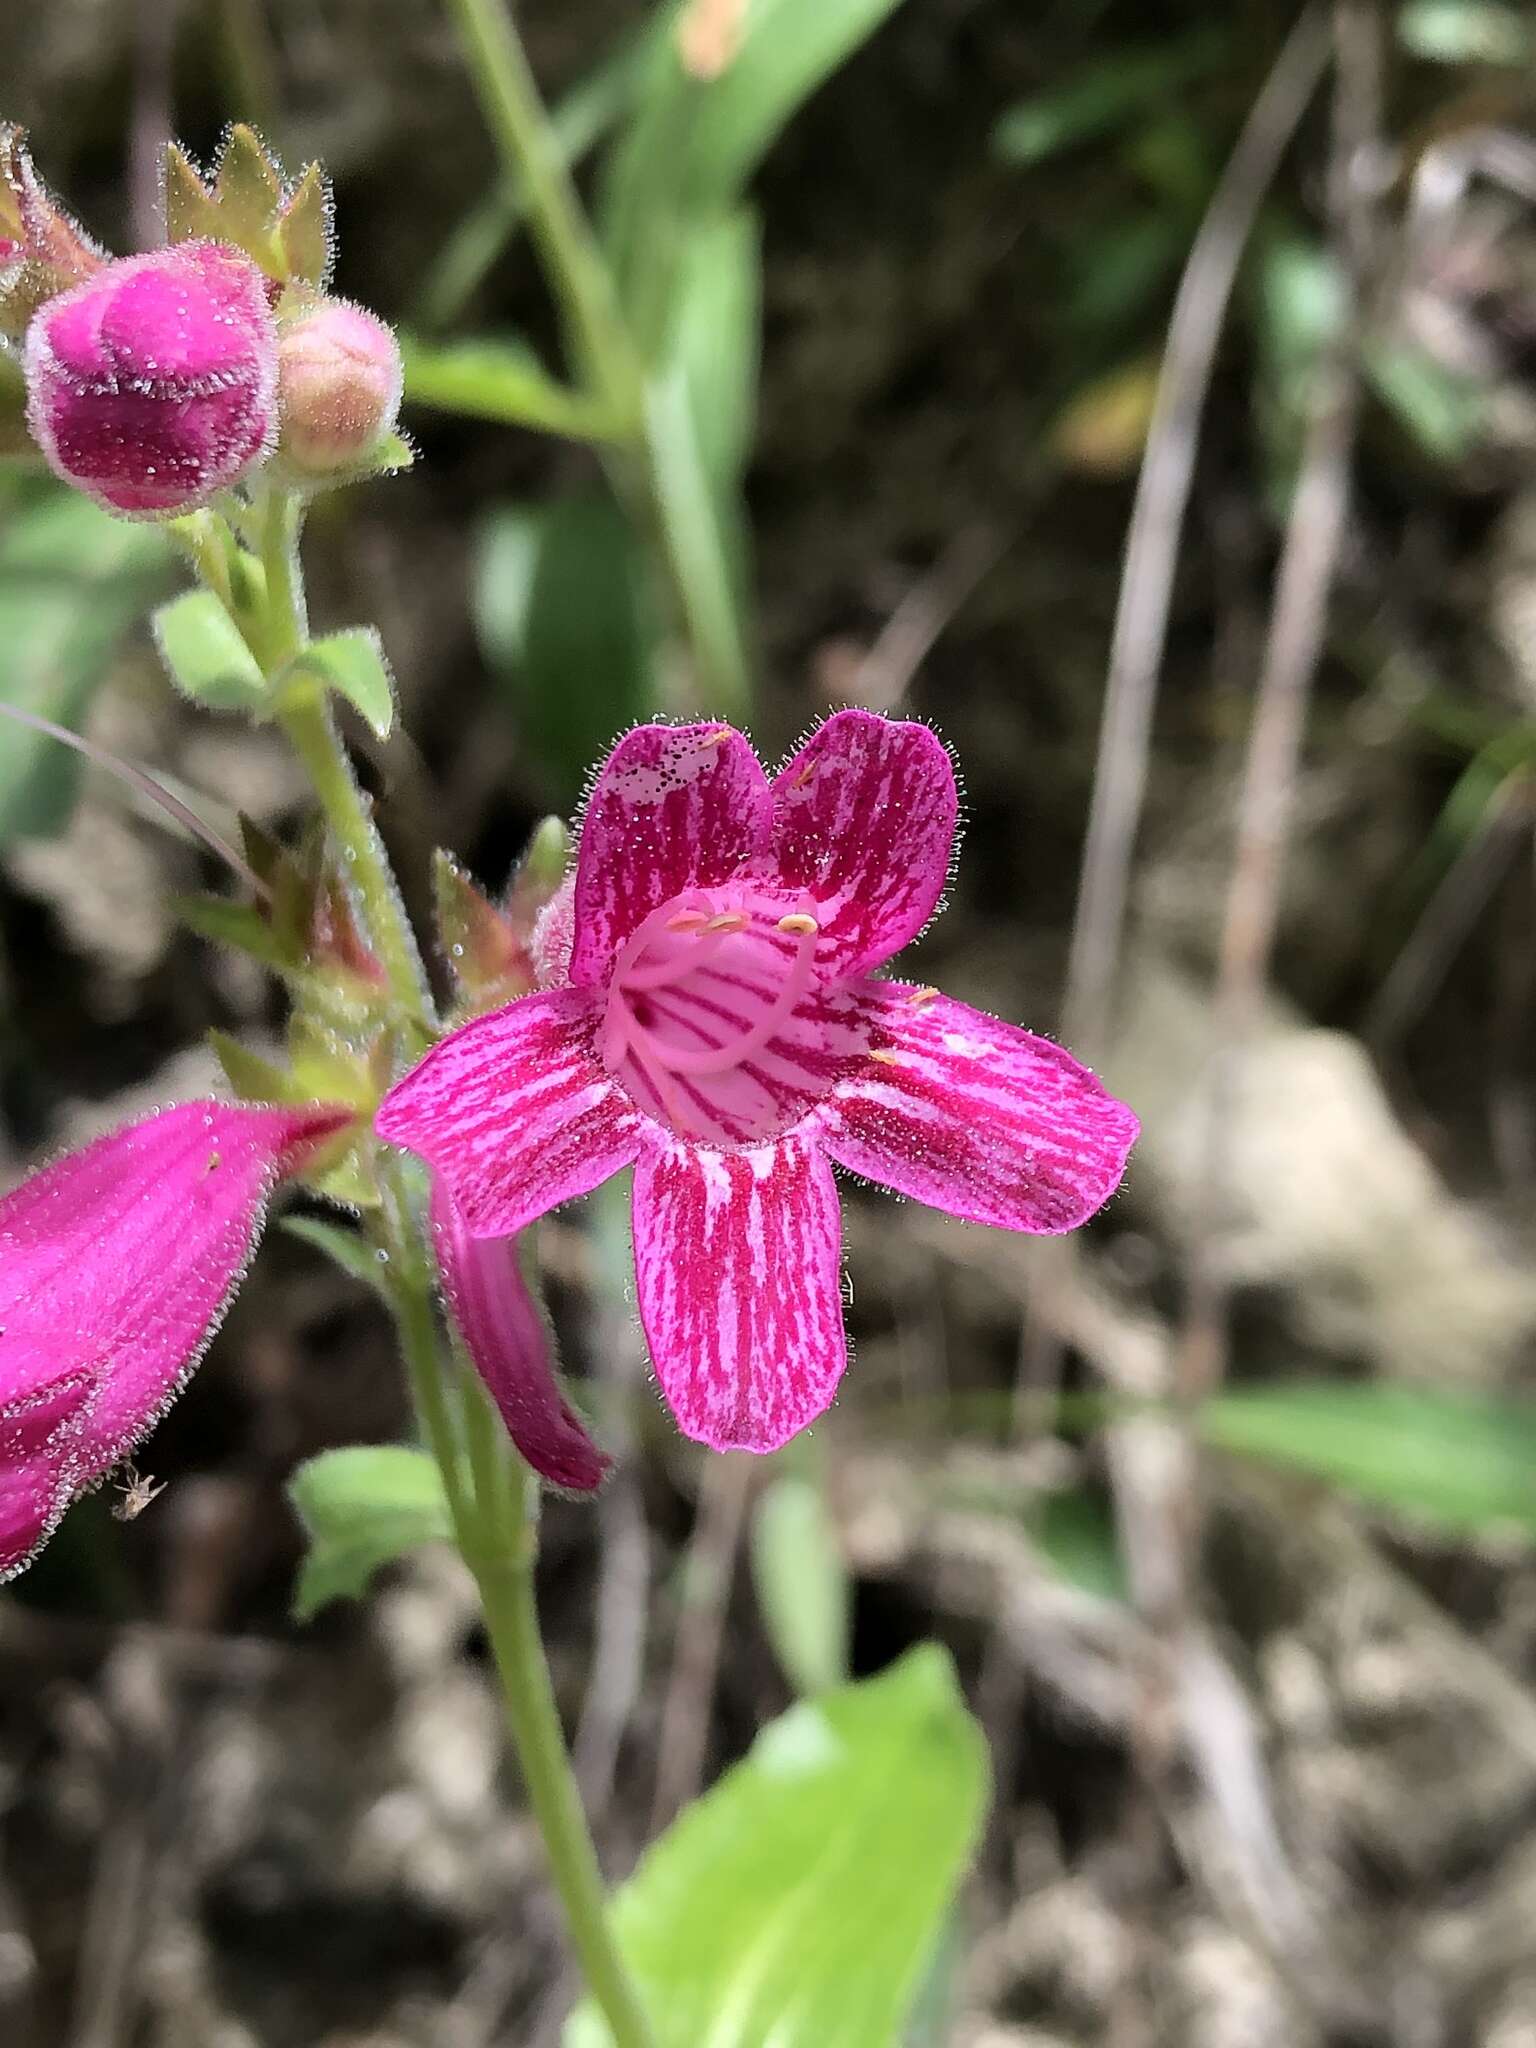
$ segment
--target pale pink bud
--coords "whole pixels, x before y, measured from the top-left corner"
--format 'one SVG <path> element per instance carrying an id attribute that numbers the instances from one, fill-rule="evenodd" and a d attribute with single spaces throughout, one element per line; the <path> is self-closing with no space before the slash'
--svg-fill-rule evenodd
<path id="1" fill-rule="evenodd" d="M 109 262 L 79 285 L 42 305 L 29 326 L 25 351 L 29 427 L 55 472 L 116 513 L 167 517 L 193 509 L 239 479 L 267 453 L 275 427 L 276 337 L 263 274 L 246 255 L 225 243 L 191 240 L 161 251 Z"/>
<path id="2" fill-rule="evenodd" d="M 320 481 L 348 473 L 365 461 L 394 427 L 402 395 L 403 371 L 399 349 L 389 326 L 368 311 L 344 300 L 322 299 L 308 311 L 281 326 L 279 336 L 279 433 L 277 457 L 285 473 L 299 481 Z"/>

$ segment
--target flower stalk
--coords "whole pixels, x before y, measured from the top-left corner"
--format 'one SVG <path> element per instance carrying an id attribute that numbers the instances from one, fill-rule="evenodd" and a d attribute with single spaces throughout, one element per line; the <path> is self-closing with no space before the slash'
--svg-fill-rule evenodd
<path id="1" fill-rule="evenodd" d="M 478 1382 L 454 1373 L 445 1356 L 427 1219 L 402 1158 L 375 1150 L 374 1163 L 381 1203 L 371 1222 L 421 1431 L 441 1476 L 457 1545 L 477 1583 L 510 1729 L 579 1965 L 617 2048 L 652 2048 L 650 2030 L 609 1928 L 603 1879 L 562 1731 L 539 1626 L 535 1586 L 539 1491 L 537 1480 L 508 1442 L 499 1418 Z M 276 713 L 312 784 L 355 891 L 365 939 L 383 964 L 402 1033 L 429 1042 L 437 1028 L 418 952 L 392 870 L 321 690 L 289 687 Z M 202 532 L 189 552 L 204 581 L 229 609 L 270 678 L 276 679 L 302 649 L 309 635 L 298 543 L 302 504 L 292 494 L 273 489 L 258 506 L 262 575 L 255 609 L 234 607 L 219 538 Z"/>

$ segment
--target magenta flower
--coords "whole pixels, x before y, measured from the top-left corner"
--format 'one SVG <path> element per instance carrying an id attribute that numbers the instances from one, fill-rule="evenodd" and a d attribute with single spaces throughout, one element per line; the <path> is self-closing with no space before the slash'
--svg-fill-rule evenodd
<path id="1" fill-rule="evenodd" d="M 515 1240 L 509 1237 L 477 1238 L 470 1234 L 445 1184 L 439 1179 L 433 1189 L 431 1216 L 435 1250 L 448 1306 L 469 1354 L 522 1455 L 540 1476 L 565 1491 L 590 1494 L 599 1487 L 611 1461 L 597 1449 L 558 1386 L 550 1331 L 524 1277 Z"/>
<path id="2" fill-rule="evenodd" d="M 500 1238 L 634 1164 L 634 1237 L 640 1314 L 661 1386 L 684 1432 L 718 1449 L 774 1450 L 827 1408 L 845 1367 L 840 1220 L 832 1164 L 967 1219 L 1032 1233 L 1069 1231 L 1093 1215 L 1118 1185 L 1138 1121 L 1059 1047 L 920 986 L 875 978 L 875 972 L 925 927 L 944 890 L 957 824 L 957 790 L 947 750 L 929 729 L 850 709 L 828 719 L 770 784 L 745 738 L 726 726 L 640 727 L 621 740 L 598 775 L 586 812 L 576 867 L 566 983 L 522 998 L 450 1034 L 385 1098 L 376 1129 L 427 1159 L 474 1237 Z"/>
<path id="3" fill-rule="evenodd" d="M 280 1177 L 301 1169 L 320 1143 L 351 1121 L 351 1111 L 321 1103 L 295 1108 L 238 1107 L 203 1101 L 180 1105 L 101 1138 L 38 1172 L 0 1201 L 0 1581 L 29 1563 L 74 1499 L 122 1462 L 159 1419 L 200 1358 L 251 1258 L 270 1194 Z"/>
<path id="4" fill-rule="evenodd" d="M 277 344 L 266 279 L 251 259 L 226 243 L 190 240 L 153 253 L 108 261 L 75 287 L 46 301 L 32 318 L 24 345 L 29 427 L 54 472 L 111 510 L 136 516 L 168 516 L 190 511 L 238 480 L 268 452 L 276 427 Z"/>

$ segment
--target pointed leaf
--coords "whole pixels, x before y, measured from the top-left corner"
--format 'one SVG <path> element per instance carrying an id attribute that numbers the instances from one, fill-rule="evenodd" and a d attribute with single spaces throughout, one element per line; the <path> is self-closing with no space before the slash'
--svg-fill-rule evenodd
<path id="1" fill-rule="evenodd" d="M 177 143 L 168 144 L 165 153 L 163 195 L 168 240 L 172 243 L 214 236 L 218 234 L 218 212 L 212 196 L 195 167 Z"/>
<path id="2" fill-rule="evenodd" d="M 299 1087 L 290 1071 L 258 1054 L 221 1030 L 211 1030 L 208 1035 L 209 1042 L 231 1087 L 240 1100 L 253 1103 L 295 1103 L 309 1099 Z"/>
<path id="3" fill-rule="evenodd" d="M 513 340 L 481 339 L 436 345 L 403 333 L 399 337 L 404 362 L 406 402 L 581 440 L 600 441 L 616 438 L 616 425 L 594 401 L 553 379 L 527 346 Z"/>
<path id="4" fill-rule="evenodd" d="M 313 1246 L 351 1277 L 361 1282 L 380 1298 L 388 1299 L 381 1253 L 356 1229 L 319 1218 L 300 1215 L 287 1215 L 280 1219 L 279 1228 L 289 1235 Z"/>
<path id="5" fill-rule="evenodd" d="M 332 201 L 329 183 L 319 163 L 310 163 L 282 210 L 277 235 L 289 277 L 320 288 L 329 276 L 333 258 Z"/>
<path id="6" fill-rule="evenodd" d="M 334 1599 L 361 1596 L 374 1574 L 383 1566 L 426 1543 L 451 1539 L 451 1523 L 438 1469 L 426 1452 L 402 1446 L 357 1446 L 324 1453 L 298 1468 L 288 1490 L 310 1542 L 294 1597 L 294 1617 L 304 1622 Z"/>
<path id="7" fill-rule="evenodd" d="M 394 718 L 394 682 L 377 629 L 366 626 L 341 631 L 309 644 L 291 663 L 288 675 L 311 677 L 350 701 L 379 739 L 387 738 Z"/>
<path id="8" fill-rule="evenodd" d="M 798 1705 L 764 1730 L 745 1759 L 684 1813 L 647 1855 L 614 1902 L 614 1929 L 662 2048 L 892 2048 L 941 1935 L 947 1912 L 977 1838 L 989 1783 L 985 1742 L 962 1702 L 947 1652 L 932 1644 L 915 1649 L 878 1677 Z M 610 2048 L 611 2036 L 589 2001 L 566 2026 L 563 2048 Z"/>
<path id="9" fill-rule="evenodd" d="M 267 252 L 283 189 L 280 174 L 254 130 L 244 123 L 236 123 L 230 130 L 218 163 L 214 197 L 218 210 L 218 234 L 254 254 Z"/>
<path id="10" fill-rule="evenodd" d="M 221 602 L 210 591 L 194 589 L 160 607 L 152 617 L 152 629 L 163 660 L 173 682 L 184 695 L 207 708 L 252 713 L 264 708 L 270 691 L 259 663 Z"/>

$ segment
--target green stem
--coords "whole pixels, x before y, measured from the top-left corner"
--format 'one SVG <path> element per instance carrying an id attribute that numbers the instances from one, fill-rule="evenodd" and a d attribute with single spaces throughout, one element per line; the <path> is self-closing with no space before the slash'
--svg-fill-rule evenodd
<path id="1" fill-rule="evenodd" d="M 432 1279 L 397 1166 L 384 1167 L 390 1291 L 423 1430 L 442 1475 L 459 1547 L 476 1579 L 511 1732 L 583 1979 L 607 2022 L 615 2048 L 653 2048 L 652 2034 L 610 1929 L 603 1879 L 561 1726 L 538 1619 L 535 1579 L 539 1490 L 535 1477 L 510 1448 L 478 1381 L 468 1389 L 463 1413 L 468 1453 L 467 1472 L 446 1389 L 443 1352 L 432 1307 Z"/>
<path id="2" fill-rule="evenodd" d="M 502 0 L 448 0 L 480 100 L 503 158 L 521 182 L 533 234 L 559 294 L 586 369 L 631 437 L 641 431 L 644 373 L 616 305 L 610 277 L 577 197 L 564 151 L 543 106 L 519 36 Z"/>
<path id="3" fill-rule="evenodd" d="M 288 694 L 276 716 L 306 769 L 363 910 L 366 931 L 404 1016 L 429 1037 L 436 1034 L 419 954 L 382 844 L 325 698 L 299 689 Z"/>

